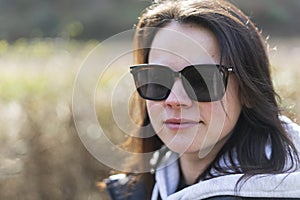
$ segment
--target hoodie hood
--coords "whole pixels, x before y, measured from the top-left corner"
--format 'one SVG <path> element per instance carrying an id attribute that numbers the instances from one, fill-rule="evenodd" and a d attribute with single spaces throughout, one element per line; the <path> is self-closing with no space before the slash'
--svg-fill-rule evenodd
<path id="1" fill-rule="evenodd" d="M 179 200 L 203 199 L 211 197 L 220 196 L 227 196 L 225 195 L 234 196 L 250 197 L 273 198 L 291 198 L 300 197 L 300 172 L 294 172 L 289 174 L 269 175 L 259 175 L 251 178 L 244 183 L 239 191 L 235 193 L 235 186 L 237 182 L 242 175 L 240 174 L 232 175 L 228 175 L 204 181 L 189 187 L 169 196 L 167 199 L 170 200 Z"/>

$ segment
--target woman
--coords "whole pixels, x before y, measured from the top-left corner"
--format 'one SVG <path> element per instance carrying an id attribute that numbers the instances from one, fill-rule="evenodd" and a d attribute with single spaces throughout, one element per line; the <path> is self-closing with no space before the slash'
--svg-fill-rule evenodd
<path id="1" fill-rule="evenodd" d="M 127 144 L 128 150 L 143 153 L 156 151 L 150 161 L 152 173 L 129 175 L 124 178 L 115 180 L 110 179 L 106 180 L 108 189 L 114 199 L 230 199 L 247 197 L 255 199 L 268 198 L 279 198 L 284 199 L 300 197 L 299 149 L 295 146 L 299 144 L 300 127 L 281 115 L 276 100 L 277 96 L 272 85 L 269 62 L 264 41 L 259 31 L 249 19 L 233 5 L 225 1 L 217 0 L 165 0 L 157 2 L 143 12 L 136 28 L 135 45 L 135 64 L 131 69 L 139 96 L 135 96 L 132 105 L 132 114 L 141 126 L 140 138 L 131 137 Z M 132 169 L 147 169 L 149 159 L 145 158 L 130 164 Z M 144 135 L 154 135 L 148 138 Z"/>

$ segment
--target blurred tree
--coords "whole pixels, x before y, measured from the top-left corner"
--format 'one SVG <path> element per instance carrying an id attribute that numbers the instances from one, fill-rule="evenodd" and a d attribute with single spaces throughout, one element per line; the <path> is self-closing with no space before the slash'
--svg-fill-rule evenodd
<path id="1" fill-rule="evenodd" d="M 150 0 L 88 0 L 84 1 L 78 0 L 28 0 L 24 1 L 18 0 L 0 0 L 0 39 L 15 40 L 22 37 L 28 38 L 37 37 L 69 37 L 79 39 L 97 39 L 102 40 L 112 35 L 131 28 L 136 21 L 140 13 L 146 6 L 150 4 Z M 281 36 L 289 35 L 299 35 L 300 31 L 299 21 L 300 13 L 298 11 L 300 7 L 300 0 L 294 0 L 284 1 L 280 0 L 231 0 L 249 15 L 252 16 L 253 20 L 266 32 Z"/>
<path id="2" fill-rule="evenodd" d="M 88 39 L 92 38 L 99 39 L 103 39 L 124 30 L 130 29 L 141 11 L 150 2 L 138 0 L 129 0 L 125 1 L 117 0 L 88 0 L 84 1 L 76 0 L 29 0 L 25 1 L 17 0 L 0 0 L 0 38 L 11 41 L 23 37 L 27 38 L 34 37 L 70 37 L 82 39 Z"/>
<path id="3" fill-rule="evenodd" d="M 232 0 L 235 4 L 242 8 L 242 10 L 246 12 L 257 24 L 266 34 L 270 34 L 278 36 L 300 36 L 300 23 L 298 19 L 300 18 L 300 11 L 299 13 L 300 5 L 300 0 L 290 0 L 286 1 L 278 0 L 250 0 L 252 1 L 244 0 Z"/>

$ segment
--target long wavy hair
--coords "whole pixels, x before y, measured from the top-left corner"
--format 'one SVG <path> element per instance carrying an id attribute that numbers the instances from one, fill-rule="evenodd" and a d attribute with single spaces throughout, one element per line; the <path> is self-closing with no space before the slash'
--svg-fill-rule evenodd
<path id="1" fill-rule="evenodd" d="M 143 12 L 136 27 L 136 33 L 134 42 L 135 48 L 134 57 L 137 64 L 148 62 L 150 48 L 144 48 L 151 46 L 152 41 L 156 33 L 154 29 L 146 29 L 149 27 L 160 28 L 164 27 L 173 21 L 184 24 L 192 23 L 210 29 L 215 35 L 219 43 L 221 58 L 220 63 L 225 62 L 229 65 L 235 67 L 235 74 L 239 89 L 239 97 L 242 107 L 240 116 L 231 136 L 208 168 L 198 178 L 198 180 L 208 179 L 222 175 L 236 173 L 242 173 L 246 174 L 241 178 L 245 181 L 251 176 L 259 174 L 275 174 L 290 171 L 298 167 L 299 161 L 296 148 L 291 141 L 279 118 L 280 110 L 276 100 L 280 99 L 274 90 L 270 74 L 270 65 L 267 54 L 266 44 L 260 31 L 248 17 L 236 7 L 227 1 L 219 0 L 162 0 L 154 3 Z M 144 128 L 140 133 L 142 136 L 146 132 L 154 132 L 151 124 L 145 128 L 150 122 L 147 113 L 145 101 L 136 94 L 132 99 L 131 112 L 133 118 Z M 134 148 L 132 151 L 139 152 L 151 152 L 160 148 L 164 144 L 154 133 L 152 138 L 130 138 L 126 146 Z M 140 176 L 143 177 L 140 181 L 144 181 L 151 193 L 153 185 L 153 176 L 147 173 Z M 219 161 L 225 154 L 228 155 L 229 168 L 225 168 L 219 165 Z M 265 148 L 267 143 L 271 144 L 271 155 L 268 157 L 265 152 Z M 148 164 L 149 160 L 145 160 L 136 162 L 142 167 Z M 210 174 L 211 168 L 218 173 Z"/>

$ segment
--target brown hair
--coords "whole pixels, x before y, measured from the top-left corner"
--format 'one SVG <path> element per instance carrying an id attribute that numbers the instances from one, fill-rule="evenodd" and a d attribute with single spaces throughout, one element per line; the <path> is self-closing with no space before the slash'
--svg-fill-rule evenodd
<path id="1" fill-rule="evenodd" d="M 265 43 L 260 32 L 250 19 L 237 8 L 229 2 L 221 0 L 163 0 L 155 3 L 146 9 L 142 14 L 136 27 L 136 32 L 134 44 L 136 49 L 135 54 L 135 62 L 139 64 L 148 62 L 148 57 L 150 50 L 151 43 L 155 35 L 155 29 L 146 29 L 149 27 L 163 27 L 173 21 L 180 23 L 191 23 L 206 27 L 214 33 L 218 40 L 221 54 L 220 63 L 226 61 L 227 65 L 234 66 L 239 88 L 239 97 L 242 104 L 242 109 L 241 114 L 230 138 L 218 154 L 215 160 L 203 174 L 198 179 L 206 179 L 221 175 L 233 173 L 244 173 L 243 181 L 254 175 L 266 173 L 272 174 L 280 173 L 291 170 L 298 166 L 299 160 L 296 149 L 288 136 L 279 118 L 280 112 L 276 99 L 277 95 L 274 90 L 270 75 L 270 66 L 266 50 Z M 132 109 L 132 116 L 137 119 L 139 124 L 144 127 L 150 123 L 146 110 L 145 101 L 136 94 L 133 98 Z M 162 143 L 156 135 L 150 138 L 131 138 L 129 144 L 135 143 L 135 147 L 139 148 L 138 152 L 149 152 L 154 151 L 162 146 Z M 218 162 L 225 154 L 229 156 L 230 167 L 226 168 L 220 166 Z M 148 174 L 144 174 L 142 179 L 147 183 L 150 192 L 153 186 L 153 177 Z M 268 140 L 272 145 L 272 152 L 270 158 L 266 157 L 265 146 Z M 218 173 L 213 175 L 209 173 L 213 167 Z M 154 131 L 150 124 L 146 130 L 154 133 Z M 144 166 L 147 165 L 148 160 L 143 160 Z M 152 179 L 151 184 L 148 184 L 146 180 Z M 144 135 L 144 129 L 139 134 Z M 288 160 L 293 161 L 288 165 Z M 237 157 L 233 158 L 235 152 Z M 234 162 L 237 158 L 238 164 Z"/>

